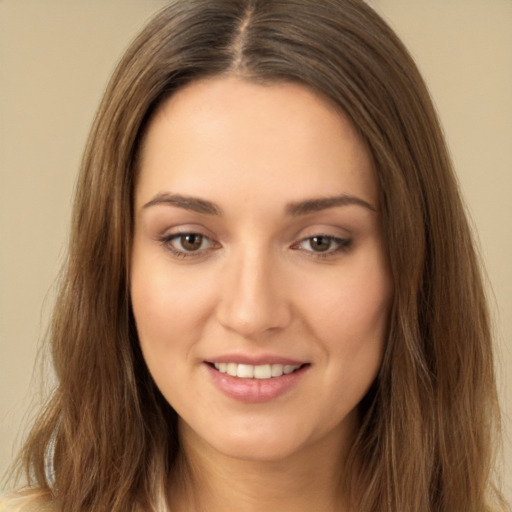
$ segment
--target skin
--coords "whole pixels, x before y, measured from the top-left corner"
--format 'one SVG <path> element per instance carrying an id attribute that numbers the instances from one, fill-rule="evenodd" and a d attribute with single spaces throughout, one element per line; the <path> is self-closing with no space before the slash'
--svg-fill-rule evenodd
<path id="1" fill-rule="evenodd" d="M 376 376 L 383 356 L 392 290 L 379 216 L 378 187 L 368 150 L 347 118 L 324 99 L 300 85 L 286 83 L 269 85 L 255 84 L 236 77 L 218 77 L 191 83 L 163 103 L 150 123 L 143 142 L 135 202 L 136 217 L 131 270 L 131 297 L 141 346 L 147 365 L 158 387 L 180 416 L 179 427 L 186 467 L 190 470 L 188 487 L 170 489 L 183 509 L 225 510 L 227 504 L 236 504 L 238 510 L 338 510 L 343 500 L 338 479 L 358 425 L 357 406 Z M 224 354 L 254 358 L 285 357 L 307 364 L 292 387 L 273 399 L 251 404 L 226 395 L 213 382 L 209 363 Z M 191 197 L 210 202 L 202 212 L 203 202 L 183 202 L 179 197 Z M 339 197 L 331 203 L 311 200 Z"/>

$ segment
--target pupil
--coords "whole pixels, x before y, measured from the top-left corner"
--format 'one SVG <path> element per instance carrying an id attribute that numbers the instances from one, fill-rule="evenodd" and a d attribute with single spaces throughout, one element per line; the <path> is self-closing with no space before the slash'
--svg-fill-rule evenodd
<path id="1" fill-rule="evenodd" d="M 311 241 L 311 245 L 314 250 L 318 252 L 322 252 L 327 251 L 330 247 L 330 240 L 328 237 L 318 236 L 317 237 L 313 237 Z"/>
<path id="2" fill-rule="evenodd" d="M 183 248 L 189 251 L 193 251 L 197 250 L 201 247 L 202 241 L 202 236 L 195 234 L 189 234 L 181 236 L 181 243 Z"/>

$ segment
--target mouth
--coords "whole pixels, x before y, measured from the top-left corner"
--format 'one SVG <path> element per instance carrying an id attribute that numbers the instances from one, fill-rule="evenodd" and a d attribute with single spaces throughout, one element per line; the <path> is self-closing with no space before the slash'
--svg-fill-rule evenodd
<path id="1" fill-rule="evenodd" d="M 296 372 L 309 364 L 307 363 L 295 365 L 287 364 L 258 364 L 260 365 L 243 364 L 232 362 L 208 362 L 207 364 L 222 374 L 226 374 L 232 377 L 237 377 L 243 379 L 256 379 L 263 380 L 276 378 Z"/>
<path id="2" fill-rule="evenodd" d="M 271 361 L 275 358 L 252 361 L 259 364 L 253 364 L 242 356 L 235 362 L 227 355 L 217 360 L 204 362 L 212 383 L 227 397 L 246 403 L 261 403 L 276 399 L 282 395 L 286 394 L 296 387 L 305 377 L 311 364 L 291 360 Z"/>

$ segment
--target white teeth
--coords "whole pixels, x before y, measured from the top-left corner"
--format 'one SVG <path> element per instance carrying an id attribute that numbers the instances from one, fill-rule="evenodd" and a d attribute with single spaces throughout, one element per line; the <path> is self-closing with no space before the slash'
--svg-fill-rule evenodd
<path id="1" fill-rule="evenodd" d="M 265 364 L 261 365 L 254 365 L 231 363 L 214 363 L 214 367 L 221 373 L 225 373 L 231 376 L 247 379 L 269 379 L 275 377 L 279 377 L 285 374 L 289 374 L 300 368 L 300 365 Z"/>
<path id="2" fill-rule="evenodd" d="M 237 377 L 244 378 L 253 378 L 254 376 L 254 366 L 251 365 L 239 364 L 237 370 Z"/>
<path id="3" fill-rule="evenodd" d="M 237 375 L 237 366 L 239 366 L 235 363 L 227 363 L 227 367 L 226 372 L 228 375 L 236 377 Z M 219 369 L 221 368 L 218 369 L 221 371 L 223 371 Z"/>
<path id="4" fill-rule="evenodd" d="M 254 367 L 254 377 L 257 379 L 267 379 L 271 378 L 271 366 L 267 364 L 268 365 L 259 365 Z"/>
<path id="5" fill-rule="evenodd" d="M 271 367 L 271 376 L 274 377 L 278 377 L 282 375 L 283 373 L 283 365 L 279 364 L 272 364 Z"/>

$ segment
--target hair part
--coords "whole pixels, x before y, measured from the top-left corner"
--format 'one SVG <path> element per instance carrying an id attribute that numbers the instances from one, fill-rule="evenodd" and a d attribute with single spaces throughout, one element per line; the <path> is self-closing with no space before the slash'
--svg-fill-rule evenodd
<path id="1" fill-rule="evenodd" d="M 365 140 L 375 165 L 380 191 L 381 213 L 395 293 L 386 350 L 380 374 L 360 406 L 362 424 L 349 460 L 356 472 L 345 476 L 357 511 L 414 510 L 418 512 L 472 512 L 489 510 L 492 448 L 499 424 L 488 313 L 475 251 L 442 133 L 426 87 L 407 50 L 388 26 L 364 2 L 357 0 L 180 0 L 163 10 L 134 41 L 113 75 L 97 115 L 85 151 L 76 195 L 68 260 L 52 323 L 51 347 L 59 385 L 33 430 L 24 452 L 29 484 L 45 491 L 62 510 L 89 511 L 165 510 L 167 498 L 165 491 L 171 475 L 176 478 L 179 444 L 175 413 L 159 392 L 147 369 L 140 350 L 130 305 L 129 274 L 138 150 L 148 122 L 165 99 L 190 82 L 212 76 L 235 75 L 257 83 L 297 82 L 326 98 L 345 113 Z M 51 461 L 54 477 L 48 477 L 48 447 L 53 445 Z"/>

